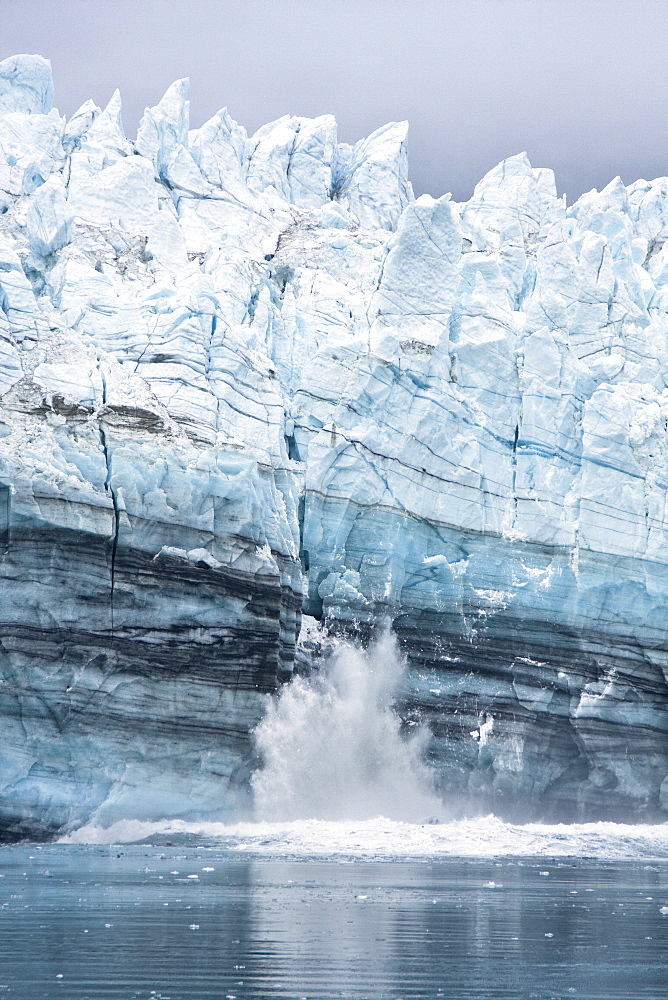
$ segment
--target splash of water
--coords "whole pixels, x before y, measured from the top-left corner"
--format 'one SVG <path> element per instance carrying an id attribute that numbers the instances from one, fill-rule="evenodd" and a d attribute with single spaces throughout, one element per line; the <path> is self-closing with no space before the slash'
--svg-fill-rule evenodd
<path id="1" fill-rule="evenodd" d="M 552 825 L 540 824 L 512 825 L 491 815 L 474 819 L 422 825 L 379 818 L 360 821 L 295 820 L 291 821 L 229 824 L 172 819 L 159 821 L 122 820 L 107 828 L 89 825 L 62 838 L 60 842 L 80 844 L 116 844 L 149 841 L 158 844 L 166 836 L 172 844 L 177 837 L 180 843 L 222 847 L 238 852 L 283 857 L 403 858 L 488 857 L 581 858 L 604 860 L 668 860 L 668 825 L 629 825 L 604 822 L 582 824 Z"/>
<path id="2" fill-rule="evenodd" d="M 433 792 L 429 773 L 422 760 L 428 733 L 421 729 L 407 738 L 402 737 L 400 721 L 392 705 L 406 668 L 392 636 L 387 631 L 366 652 L 346 642 L 338 643 L 323 667 L 309 678 L 295 677 L 270 704 L 266 715 L 254 734 L 265 765 L 252 778 L 257 818 L 268 821 L 309 819 L 332 820 L 365 820 L 381 815 L 394 820 L 415 821 L 442 813 L 442 805 Z"/>

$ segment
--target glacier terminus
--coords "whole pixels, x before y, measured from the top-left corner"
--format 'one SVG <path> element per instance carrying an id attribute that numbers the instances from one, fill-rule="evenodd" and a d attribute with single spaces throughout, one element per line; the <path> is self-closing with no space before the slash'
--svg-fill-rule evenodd
<path id="1" fill-rule="evenodd" d="M 249 136 L 224 109 L 198 129 L 190 129 L 187 80 L 177 81 L 143 117 L 134 141 L 125 136 L 118 91 L 102 110 L 89 100 L 67 121 L 54 108 L 50 64 L 40 56 L 19 55 L 0 63 L 0 840 L 50 836 L 94 820 L 232 816 L 246 804 L 256 757 L 252 736 L 268 699 L 307 656 L 298 640 L 303 614 L 330 633 L 366 643 L 387 620 L 409 665 L 396 707 L 406 727 L 418 722 L 429 732 L 424 751 L 444 804 L 518 820 L 668 820 L 668 177 L 591 190 L 570 206 L 557 195 L 553 173 L 516 154 L 488 172 L 465 204 L 413 193 L 408 177 L 405 123 L 387 125 L 352 146 L 338 142 L 335 119 L 285 116 Z"/>

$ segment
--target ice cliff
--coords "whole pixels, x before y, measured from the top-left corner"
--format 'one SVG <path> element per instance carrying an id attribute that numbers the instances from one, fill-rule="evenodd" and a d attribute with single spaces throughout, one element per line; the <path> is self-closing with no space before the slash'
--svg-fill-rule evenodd
<path id="1" fill-rule="evenodd" d="M 134 143 L 124 133 L 118 92 L 102 111 L 90 100 L 67 122 L 54 110 L 50 65 L 35 55 L 0 62 L 0 838 L 45 834 L 95 818 L 101 824 L 125 816 L 231 815 L 247 788 L 252 756 L 249 732 L 263 714 L 264 696 L 292 671 L 301 611 L 362 640 L 380 620 L 389 618 L 412 665 L 400 704 L 406 725 L 420 721 L 431 730 L 428 752 L 445 799 L 512 816 L 667 818 L 668 803 L 668 179 L 611 184 L 568 205 L 557 195 L 552 171 L 533 168 L 524 154 L 508 158 L 483 178 L 468 203 L 414 196 L 407 177 L 406 124 L 388 124 L 352 147 L 338 142 L 334 118 L 283 117 L 250 136 L 223 110 L 199 129 L 190 130 L 186 81 L 179 81 L 144 115 Z"/>

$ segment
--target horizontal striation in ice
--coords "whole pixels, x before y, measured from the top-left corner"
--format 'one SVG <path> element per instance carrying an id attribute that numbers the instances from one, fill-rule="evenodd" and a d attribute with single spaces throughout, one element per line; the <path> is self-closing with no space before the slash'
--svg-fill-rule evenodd
<path id="1" fill-rule="evenodd" d="M 40 56 L 18 56 L 0 63 L 0 711 L 0 828 L 6 838 L 125 818 L 231 815 L 243 797 L 252 760 L 250 732 L 263 713 L 264 697 L 291 671 L 302 608 L 334 629 L 363 637 L 390 618 L 412 665 L 401 704 L 405 721 L 429 723 L 429 751 L 444 797 L 511 816 L 665 818 L 668 810 L 668 179 L 610 184 L 567 207 L 549 170 L 533 168 L 524 154 L 506 159 L 479 183 L 468 203 L 414 196 L 408 180 L 405 123 L 386 125 L 352 147 L 338 142 L 334 118 L 283 117 L 250 136 L 223 110 L 195 131 L 190 129 L 187 81 L 177 81 L 144 117 L 134 142 L 124 132 L 118 91 L 103 110 L 89 101 L 67 122 L 54 110 L 50 67 Z"/>

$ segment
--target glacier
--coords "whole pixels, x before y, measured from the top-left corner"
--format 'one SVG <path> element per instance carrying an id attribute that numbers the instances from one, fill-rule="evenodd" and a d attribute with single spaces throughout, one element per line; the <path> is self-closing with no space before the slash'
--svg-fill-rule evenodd
<path id="1" fill-rule="evenodd" d="M 102 110 L 89 100 L 67 121 L 54 108 L 50 65 L 37 55 L 0 62 L 0 840 L 47 836 L 95 821 L 232 818 L 248 807 L 250 776 L 257 762 L 252 736 L 272 692 L 304 665 L 306 643 L 298 644 L 302 613 L 322 623 L 325 632 L 365 642 L 388 620 L 410 665 L 396 705 L 404 723 L 428 728 L 426 753 L 440 793 L 452 809 L 490 811 L 508 819 L 663 821 L 668 814 L 668 180 L 613 182 L 567 206 L 549 169 L 534 168 L 525 154 L 509 157 L 486 175 L 465 204 L 413 193 L 408 177 L 405 123 L 390 123 L 352 146 L 338 142 L 335 119 L 286 116 L 250 135 L 223 110 L 198 129 L 190 129 L 187 80 L 177 81 L 143 118 L 134 142 L 125 135 L 118 91 Z"/>

